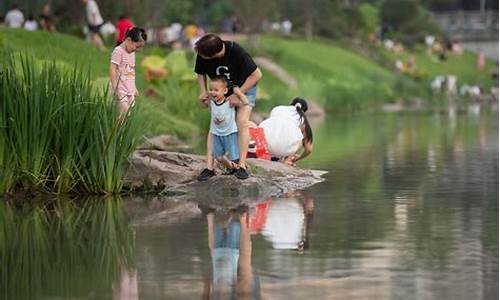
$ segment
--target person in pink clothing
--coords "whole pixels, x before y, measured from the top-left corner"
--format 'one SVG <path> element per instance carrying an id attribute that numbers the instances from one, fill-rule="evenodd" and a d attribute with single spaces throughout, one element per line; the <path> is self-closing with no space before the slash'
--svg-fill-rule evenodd
<path id="1" fill-rule="evenodd" d="M 124 41 L 114 49 L 111 56 L 110 71 L 110 90 L 117 99 L 119 111 L 123 114 L 128 112 L 131 106 L 133 106 L 135 99 L 139 94 L 135 85 L 135 51 L 143 46 L 147 40 L 147 36 L 144 29 L 137 27 L 133 27 L 126 33 Z"/>

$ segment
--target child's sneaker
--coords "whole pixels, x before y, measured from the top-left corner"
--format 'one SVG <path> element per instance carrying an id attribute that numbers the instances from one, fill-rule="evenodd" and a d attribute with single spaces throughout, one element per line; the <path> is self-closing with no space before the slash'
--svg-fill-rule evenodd
<path id="1" fill-rule="evenodd" d="M 235 172 L 235 176 L 239 179 L 244 180 L 248 178 L 249 176 L 248 172 L 243 168 L 239 167 L 241 168 L 237 168 Z"/>
<path id="2" fill-rule="evenodd" d="M 205 181 L 214 176 L 215 176 L 215 172 L 212 170 L 207 169 L 209 168 L 205 168 L 200 174 L 197 178 L 198 181 Z"/>

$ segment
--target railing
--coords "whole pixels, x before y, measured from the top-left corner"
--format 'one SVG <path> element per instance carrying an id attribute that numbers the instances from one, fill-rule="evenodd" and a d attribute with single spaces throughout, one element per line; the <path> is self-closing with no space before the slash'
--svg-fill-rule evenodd
<path id="1" fill-rule="evenodd" d="M 439 13 L 432 13 L 433 18 L 438 25 L 448 37 L 459 39 L 464 41 L 491 40 L 498 40 L 498 34 L 499 14 L 498 10 L 490 10 L 485 12 L 477 11 L 459 11 Z"/>

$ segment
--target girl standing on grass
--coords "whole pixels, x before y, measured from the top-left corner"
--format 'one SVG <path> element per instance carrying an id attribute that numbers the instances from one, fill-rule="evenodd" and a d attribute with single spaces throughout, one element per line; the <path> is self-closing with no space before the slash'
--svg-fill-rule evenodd
<path id="1" fill-rule="evenodd" d="M 147 39 L 147 35 L 144 29 L 137 27 L 133 27 L 126 33 L 124 41 L 114 49 L 111 56 L 110 71 L 110 90 L 116 98 L 118 103 L 118 107 L 121 114 L 125 114 L 134 104 L 135 99 L 139 94 L 136 88 L 135 81 L 135 51 L 143 46 Z"/>

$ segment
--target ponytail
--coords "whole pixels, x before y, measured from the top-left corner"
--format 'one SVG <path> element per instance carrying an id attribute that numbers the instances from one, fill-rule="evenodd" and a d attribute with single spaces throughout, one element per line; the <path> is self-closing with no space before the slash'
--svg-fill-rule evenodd
<path id="1" fill-rule="evenodd" d="M 303 121 L 305 129 L 305 136 L 304 138 L 306 142 L 312 143 L 313 141 L 313 133 L 305 113 L 308 109 L 308 106 L 307 101 L 301 98 L 297 97 L 292 100 L 291 105 L 295 106 L 296 110 L 300 117 L 300 121 Z"/>

